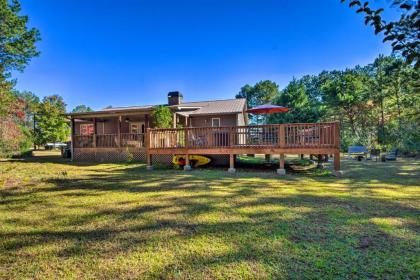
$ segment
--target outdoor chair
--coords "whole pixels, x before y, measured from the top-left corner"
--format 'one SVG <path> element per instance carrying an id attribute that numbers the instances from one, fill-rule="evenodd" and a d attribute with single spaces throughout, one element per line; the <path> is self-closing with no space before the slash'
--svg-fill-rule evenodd
<path id="1" fill-rule="evenodd" d="M 397 158 L 398 150 L 394 148 L 394 149 L 391 150 L 385 157 L 386 160 L 390 160 L 390 161 L 398 159 Z"/>
<path id="2" fill-rule="evenodd" d="M 374 156 L 377 163 L 379 156 L 380 158 L 380 150 L 378 149 L 371 149 L 370 152 L 370 158 L 371 160 L 373 155 Z"/>

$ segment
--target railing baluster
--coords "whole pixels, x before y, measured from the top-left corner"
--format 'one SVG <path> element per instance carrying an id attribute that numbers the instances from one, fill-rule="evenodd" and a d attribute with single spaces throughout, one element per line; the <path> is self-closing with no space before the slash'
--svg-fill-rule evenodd
<path id="1" fill-rule="evenodd" d="M 325 147 L 332 148 L 338 146 L 338 139 L 337 135 L 338 128 L 336 123 L 304 123 L 300 124 L 287 124 L 265 125 L 226 127 L 210 127 L 190 128 L 168 129 L 150 129 L 150 148 L 193 148 L 197 149 L 204 148 L 216 148 L 231 147 L 254 148 L 261 147 L 320 148 Z M 144 145 L 144 135 L 128 134 L 121 134 L 122 144 L 129 147 L 134 141 L 138 147 Z M 97 135 L 97 146 L 104 146 L 111 147 L 115 146 L 113 135 Z M 81 137 L 75 136 L 75 147 L 91 145 L 92 139 L 83 140 Z"/>

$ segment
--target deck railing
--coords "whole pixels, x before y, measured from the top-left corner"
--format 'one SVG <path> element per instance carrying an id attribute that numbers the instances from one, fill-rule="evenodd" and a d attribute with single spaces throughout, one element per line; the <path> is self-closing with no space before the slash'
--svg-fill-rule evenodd
<path id="1" fill-rule="evenodd" d="M 89 148 L 93 147 L 93 135 L 74 135 L 73 138 L 73 144 L 74 148 Z"/>
<path id="2" fill-rule="evenodd" d="M 145 137 L 145 134 L 120 133 L 122 134 L 107 134 L 85 135 L 73 135 L 74 148 L 111 148 L 126 147 L 141 148 L 146 146 L 144 141 Z"/>
<path id="3" fill-rule="evenodd" d="M 172 129 L 149 129 L 148 134 L 133 134 L 129 133 L 92 135 L 88 136 L 77 135 L 73 136 L 74 148 L 113 148 L 124 147 L 141 148 L 146 147 L 146 140 L 149 141 L 148 146 L 149 149 L 178 149 L 187 148 L 191 149 L 234 148 L 338 148 L 339 144 L 339 125 L 335 122 L 327 123 L 308 123 L 286 124 L 260 125 L 251 126 L 217 127 L 178 128 Z"/>
<path id="4" fill-rule="evenodd" d="M 223 148 L 318 148 L 334 148 L 338 147 L 339 139 L 338 133 L 339 129 L 338 123 L 333 122 L 329 123 L 309 123 L 287 124 L 262 125 L 248 126 L 222 127 L 181 128 L 171 129 L 149 129 L 149 149 L 175 149 L 179 148 L 200 149 Z"/>

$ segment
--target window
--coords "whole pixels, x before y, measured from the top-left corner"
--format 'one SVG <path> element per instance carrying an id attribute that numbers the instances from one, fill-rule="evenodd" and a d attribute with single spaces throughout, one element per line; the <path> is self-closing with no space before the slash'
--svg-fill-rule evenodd
<path id="1" fill-rule="evenodd" d="M 137 134 L 144 133 L 145 129 L 145 127 L 144 123 L 138 122 L 131 122 L 130 125 L 130 133 L 133 134 Z"/>
<path id="2" fill-rule="evenodd" d="M 80 127 L 80 134 L 83 135 L 87 135 L 85 136 L 92 135 L 94 134 L 94 125 L 92 124 L 81 124 Z"/>
<path id="3" fill-rule="evenodd" d="M 212 127 L 220 127 L 220 118 L 212 118 Z"/>

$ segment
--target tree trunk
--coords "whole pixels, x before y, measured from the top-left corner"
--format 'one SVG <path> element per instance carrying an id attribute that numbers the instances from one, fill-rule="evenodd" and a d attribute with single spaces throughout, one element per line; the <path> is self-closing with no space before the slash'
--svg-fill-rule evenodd
<path id="1" fill-rule="evenodd" d="M 399 87 L 398 83 L 395 87 L 395 93 L 397 106 L 398 120 L 398 129 L 400 132 L 401 126 L 401 115 L 400 100 L 399 91 Z"/>
<path id="2" fill-rule="evenodd" d="M 381 108 L 381 135 L 382 139 L 381 140 L 383 145 L 385 142 L 385 137 L 384 120 L 384 98 L 381 98 L 381 106 L 380 104 Z"/>

